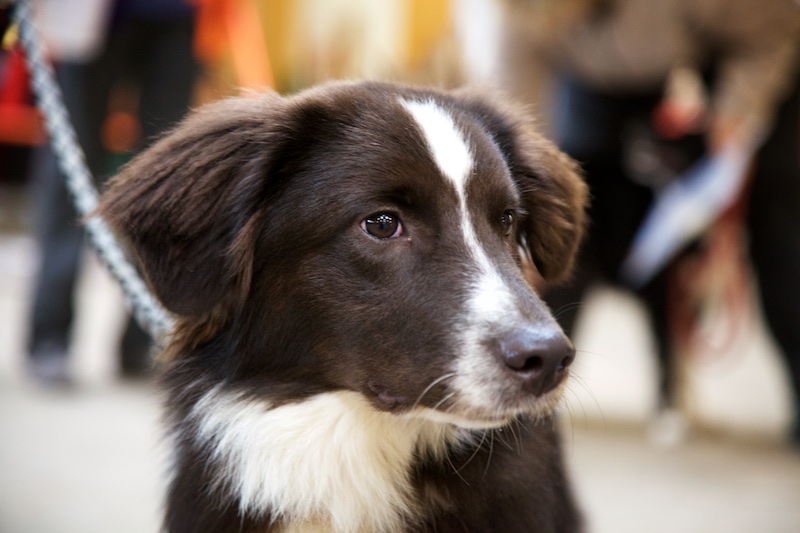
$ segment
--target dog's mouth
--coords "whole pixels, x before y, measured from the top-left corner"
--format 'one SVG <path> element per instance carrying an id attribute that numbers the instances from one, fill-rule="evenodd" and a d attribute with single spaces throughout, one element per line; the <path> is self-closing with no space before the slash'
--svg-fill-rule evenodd
<path id="1" fill-rule="evenodd" d="M 453 425 L 465 429 L 491 429 L 505 426 L 521 416 L 536 419 L 543 419 L 554 413 L 562 397 L 566 382 L 566 376 L 553 389 L 541 395 L 533 395 L 520 390 L 510 391 L 508 387 L 498 387 L 495 392 L 479 398 L 467 391 L 460 391 L 444 385 L 438 393 L 411 403 L 406 396 L 395 394 L 375 383 L 369 383 L 369 389 L 374 403 L 378 409 L 395 413 L 401 416 L 426 419 L 434 422 Z"/>
<path id="2" fill-rule="evenodd" d="M 562 398 L 566 380 L 562 380 L 560 384 L 552 390 L 540 396 L 498 393 L 496 397 L 475 403 L 473 396 L 455 394 L 450 401 L 436 408 L 423 407 L 416 410 L 415 414 L 431 420 L 453 424 L 459 427 L 470 429 L 489 429 L 503 426 L 522 416 L 534 419 L 542 419 L 550 416 L 554 413 Z"/>

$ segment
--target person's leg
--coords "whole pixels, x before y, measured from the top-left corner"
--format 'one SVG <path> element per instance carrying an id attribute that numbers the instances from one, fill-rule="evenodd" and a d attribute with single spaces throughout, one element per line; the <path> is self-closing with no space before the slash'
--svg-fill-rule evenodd
<path id="1" fill-rule="evenodd" d="M 76 278 L 83 246 L 83 232 L 79 227 L 53 153 L 47 146 L 37 149 L 32 166 L 31 187 L 31 200 L 33 215 L 34 236 L 39 246 L 39 262 L 34 281 L 28 345 L 29 369 L 34 377 L 49 382 L 65 382 L 69 381 L 68 356 L 71 328 L 74 314 L 73 299 Z"/>
<path id="2" fill-rule="evenodd" d="M 30 368 L 34 376 L 49 381 L 67 382 L 69 378 L 67 358 L 74 313 L 74 291 L 83 249 L 83 233 L 55 155 L 48 145 L 37 149 L 31 171 L 31 196 L 34 225 L 34 234 L 40 249 L 38 270 L 35 278 L 28 349 L 30 358 Z M 56 78 L 61 88 L 65 104 L 88 161 L 96 161 L 98 143 L 92 143 L 88 133 L 91 129 L 85 114 L 85 64 L 62 64 L 56 66 Z"/>
<path id="3" fill-rule="evenodd" d="M 141 89 L 140 114 L 144 143 L 152 142 L 153 137 L 176 125 L 188 111 L 199 71 L 199 67 L 193 55 L 194 21 L 191 17 L 177 17 L 163 20 L 146 22 L 147 39 L 139 44 L 141 53 L 137 76 Z"/>
<path id="4" fill-rule="evenodd" d="M 593 281 L 603 281 L 619 285 L 619 270 L 634 238 L 652 203 L 653 193 L 651 189 L 632 180 L 624 161 L 627 136 L 632 125 L 646 122 L 660 98 L 659 91 L 634 95 L 610 95 L 594 91 L 572 80 L 561 84 L 556 103 L 556 121 L 557 141 L 560 147 L 581 164 L 591 191 L 590 226 L 574 283 L 565 289 L 553 291 L 547 299 L 567 334 L 571 334 L 586 290 Z M 667 274 L 661 273 L 636 293 L 647 309 L 647 319 L 654 337 L 659 368 L 658 395 L 658 415 L 651 429 L 654 438 L 668 445 L 681 437 L 685 423 L 674 412 L 676 386 L 672 360 L 672 344 L 668 319 L 668 293 Z"/>
<path id="5" fill-rule="evenodd" d="M 750 249 L 758 283 L 763 311 L 767 324 L 784 356 L 793 389 L 796 417 L 792 436 L 800 444 L 800 328 L 797 321 L 800 316 L 800 218 L 800 124 L 800 90 L 796 89 L 793 95 L 780 109 L 775 129 L 759 154 L 751 192 L 748 218 L 750 234 Z"/>
<path id="6" fill-rule="evenodd" d="M 49 147 L 43 147 L 37 156 L 32 175 L 32 200 L 34 215 L 35 234 L 40 247 L 40 263 L 34 288 L 29 349 L 32 361 L 45 351 L 52 357 L 60 353 L 63 361 L 62 367 L 66 373 L 66 359 L 74 313 L 74 293 L 83 247 L 84 235 L 65 183 L 66 178 L 61 172 L 55 155 Z M 112 73 L 97 66 L 100 59 L 86 63 L 63 63 L 55 65 L 55 73 L 69 117 L 90 172 L 96 177 L 104 171 L 105 154 L 101 139 L 101 126 L 104 118 Z"/>
<path id="7" fill-rule="evenodd" d="M 562 291 L 554 291 L 560 298 L 559 304 L 565 306 L 565 323 L 571 326 L 580 303 L 564 301 L 570 295 L 583 295 L 587 286 L 596 281 L 617 282 L 619 267 L 652 200 L 652 194 L 649 189 L 627 179 L 623 161 L 623 149 L 624 135 L 627 125 L 633 117 L 640 115 L 650 102 L 650 98 L 615 96 L 595 91 L 574 80 L 566 79 L 559 82 L 555 108 L 556 141 L 560 148 L 578 162 L 590 188 L 589 225 L 586 239 L 581 252 L 573 284 Z"/>
<path id="8" fill-rule="evenodd" d="M 587 291 L 593 284 L 602 279 L 604 274 L 598 264 L 603 254 L 599 242 L 606 228 L 598 219 L 598 211 L 602 211 L 608 199 L 605 195 L 609 168 L 614 166 L 614 152 L 619 150 L 618 135 L 613 126 L 618 123 L 605 99 L 578 81 L 564 76 L 556 85 L 555 103 L 553 115 L 556 142 L 560 149 L 576 160 L 580 165 L 590 189 L 591 201 L 588 211 L 590 224 L 576 263 L 575 271 L 569 282 L 562 286 L 548 288 L 545 294 L 546 301 L 567 335 L 572 337 Z"/>
<path id="9" fill-rule="evenodd" d="M 140 89 L 139 116 L 142 129 L 142 146 L 151 143 L 156 136 L 179 122 L 188 111 L 198 70 L 198 66 L 193 56 L 194 20 L 188 16 L 155 20 L 132 17 L 118 36 L 119 44 L 117 48 L 123 49 L 127 55 L 126 73 Z M 150 354 L 153 342 L 149 335 L 131 317 L 128 321 L 121 343 L 121 369 L 124 376 L 133 377 L 145 374 L 151 367 Z"/>

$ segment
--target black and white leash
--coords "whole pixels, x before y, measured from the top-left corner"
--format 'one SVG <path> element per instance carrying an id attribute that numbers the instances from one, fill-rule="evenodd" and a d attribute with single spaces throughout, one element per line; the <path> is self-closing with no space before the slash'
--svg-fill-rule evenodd
<path id="1" fill-rule="evenodd" d="M 162 343 L 173 327 L 173 319 L 152 295 L 136 270 L 127 259 L 111 231 L 101 218 L 91 214 L 98 204 L 98 194 L 63 101 L 62 94 L 55 80 L 52 65 L 45 59 L 44 45 L 34 21 L 29 0 L 17 0 L 13 19 L 18 28 L 20 42 L 24 48 L 37 105 L 42 113 L 50 138 L 51 145 L 79 216 L 85 219 L 84 225 L 91 245 L 101 261 L 121 286 L 137 322 L 158 341 Z"/>

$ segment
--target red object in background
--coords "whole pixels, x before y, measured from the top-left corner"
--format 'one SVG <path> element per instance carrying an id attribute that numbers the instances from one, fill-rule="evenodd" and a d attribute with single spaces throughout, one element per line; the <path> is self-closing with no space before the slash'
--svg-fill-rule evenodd
<path id="1" fill-rule="evenodd" d="M 745 220 L 747 215 L 749 191 L 747 186 L 735 202 L 727 208 L 709 229 L 696 249 L 687 253 L 673 265 L 670 274 L 670 296 L 668 317 L 672 338 L 680 350 L 698 360 L 710 361 L 734 353 L 732 346 L 748 337 L 754 303 L 750 280 L 752 276 L 747 258 L 745 239 Z"/>
<path id="2" fill-rule="evenodd" d="M 665 140 L 677 140 L 688 135 L 702 133 L 706 128 L 706 117 L 704 109 L 684 106 L 679 105 L 665 98 L 654 110 L 652 116 L 652 125 L 656 132 Z"/>
<path id="3" fill-rule="evenodd" d="M 29 77 L 23 52 L 19 47 L 14 47 L 8 54 L 0 78 L 0 143 L 20 145 L 34 145 L 41 144 L 45 139 L 45 133 L 41 116 L 39 112 L 32 104 L 33 99 L 30 88 Z"/>
<path id="4" fill-rule="evenodd" d="M 196 57 L 202 62 L 209 64 L 219 63 L 228 54 L 233 65 L 239 87 L 250 89 L 261 89 L 265 87 L 276 88 L 258 9 L 255 0 L 195 0 L 198 10 L 194 48 Z"/>

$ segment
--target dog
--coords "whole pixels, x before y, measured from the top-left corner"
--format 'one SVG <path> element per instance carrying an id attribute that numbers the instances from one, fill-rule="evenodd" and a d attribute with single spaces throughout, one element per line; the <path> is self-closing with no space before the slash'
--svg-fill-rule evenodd
<path id="1" fill-rule="evenodd" d="M 568 275 L 583 231 L 587 191 L 575 164 L 537 133 L 522 111 L 500 99 L 468 90 L 446 91 L 376 82 L 332 82 L 288 97 L 271 94 L 232 98 L 203 106 L 122 169 L 102 196 L 98 212 L 128 244 L 155 295 L 177 319 L 165 353 L 166 418 L 173 451 L 164 527 L 168 532 L 577 532 L 582 522 L 562 460 L 554 413 L 576 352 L 533 287 L 536 278 L 557 283 Z"/>

